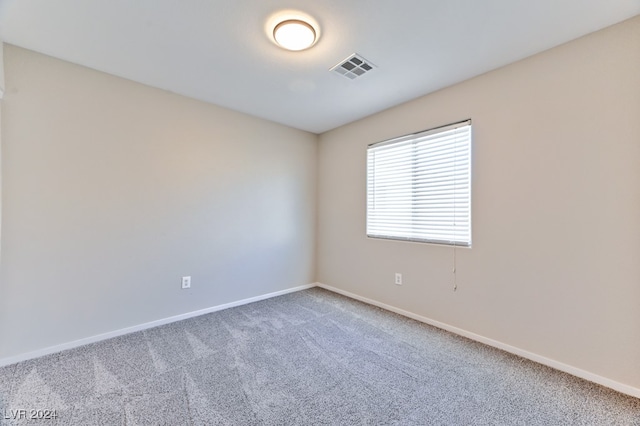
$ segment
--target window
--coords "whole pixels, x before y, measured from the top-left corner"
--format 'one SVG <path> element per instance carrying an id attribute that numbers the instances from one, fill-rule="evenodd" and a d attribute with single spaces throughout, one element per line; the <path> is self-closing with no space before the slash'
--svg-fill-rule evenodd
<path id="1" fill-rule="evenodd" d="M 458 123 L 370 145 L 367 150 L 367 236 L 372 237 L 467 246 L 471 246 L 471 120 Z"/>

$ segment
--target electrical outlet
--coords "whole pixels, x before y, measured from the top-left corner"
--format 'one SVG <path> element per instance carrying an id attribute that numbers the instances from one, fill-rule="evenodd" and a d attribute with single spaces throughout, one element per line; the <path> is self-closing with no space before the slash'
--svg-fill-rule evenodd
<path id="1" fill-rule="evenodd" d="M 398 285 L 402 285 L 402 274 L 400 273 L 395 273 L 395 284 Z"/>
<path id="2" fill-rule="evenodd" d="M 182 277 L 182 289 L 186 289 L 191 287 L 191 276 L 186 276 Z"/>

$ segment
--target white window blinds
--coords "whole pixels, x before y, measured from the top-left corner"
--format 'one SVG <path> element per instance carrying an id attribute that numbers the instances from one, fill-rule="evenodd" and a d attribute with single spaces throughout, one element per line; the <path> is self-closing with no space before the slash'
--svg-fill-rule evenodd
<path id="1" fill-rule="evenodd" d="M 371 237 L 397 239 L 467 246 L 471 244 L 471 120 L 458 123 L 370 145 L 367 151 L 367 235 Z"/>

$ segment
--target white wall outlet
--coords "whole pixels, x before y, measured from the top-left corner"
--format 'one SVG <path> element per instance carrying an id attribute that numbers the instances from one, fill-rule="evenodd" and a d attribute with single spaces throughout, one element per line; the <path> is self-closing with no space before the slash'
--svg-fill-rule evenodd
<path id="1" fill-rule="evenodd" d="M 402 285 L 402 274 L 400 273 L 395 273 L 395 284 L 398 285 Z"/>
<path id="2" fill-rule="evenodd" d="M 182 277 L 182 289 L 186 289 L 191 287 L 191 276 L 186 276 Z"/>

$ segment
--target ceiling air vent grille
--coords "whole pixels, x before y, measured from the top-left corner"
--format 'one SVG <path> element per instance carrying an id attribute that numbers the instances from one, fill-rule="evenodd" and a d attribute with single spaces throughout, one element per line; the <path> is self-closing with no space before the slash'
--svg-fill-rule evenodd
<path id="1" fill-rule="evenodd" d="M 330 69 L 330 71 L 335 72 L 352 80 L 362 76 L 371 71 L 376 67 L 371 62 L 354 53 L 347 58 Z"/>

